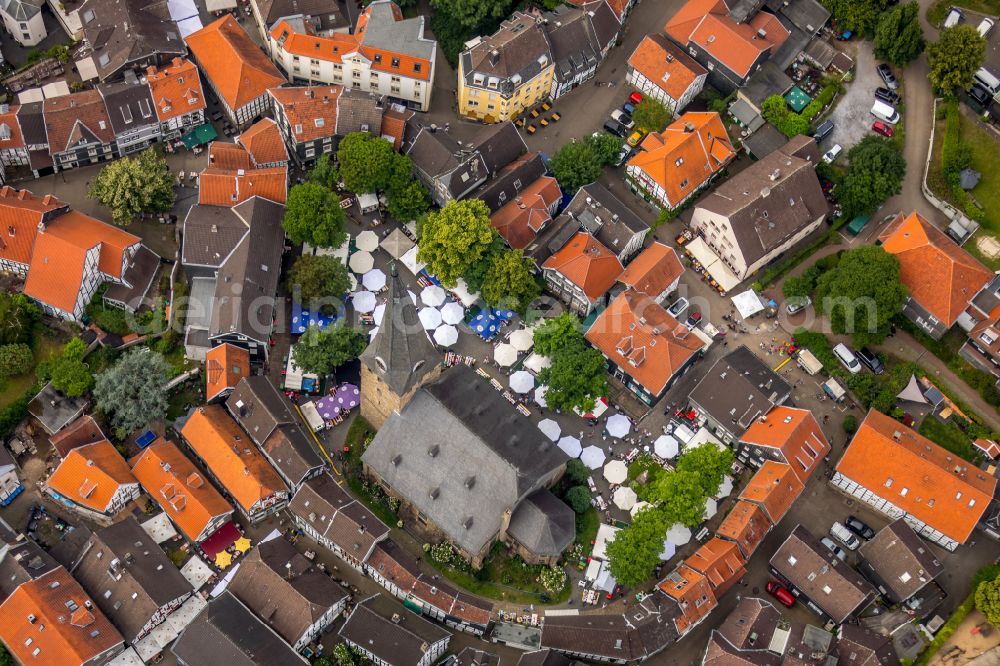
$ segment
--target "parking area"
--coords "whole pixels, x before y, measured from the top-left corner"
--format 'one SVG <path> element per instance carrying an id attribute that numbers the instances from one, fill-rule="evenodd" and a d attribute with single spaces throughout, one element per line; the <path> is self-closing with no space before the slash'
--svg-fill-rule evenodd
<path id="1" fill-rule="evenodd" d="M 868 134 L 874 119 L 870 113 L 874 99 L 874 92 L 877 87 L 882 86 L 882 82 L 876 70 L 877 65 L 870 41 L 859 41 L 854 43 L 856 53 L 855 80 L 846 86 L 846 92 L 840 99 L 831 113 L 827 118 L 833 121 L 835 125 L 833 132 L 821 143 L 821 149 L 825 152 L 838 143 L 845 152 Z M 901 72 L 896 71 L 897 77 L 901 76 Z"/>

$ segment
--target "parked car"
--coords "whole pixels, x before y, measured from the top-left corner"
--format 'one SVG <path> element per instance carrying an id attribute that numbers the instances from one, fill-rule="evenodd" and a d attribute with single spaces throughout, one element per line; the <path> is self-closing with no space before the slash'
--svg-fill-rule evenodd
<path id="1" fill-rule="evenodd" d="M 679 319 L 680 317 L 688 307 L 689 303 L 688 298 L 680 297 L 668 308 L 668 312 L 676 319 Z"/>
<path id="2" fill-rule="evenodd" d="M 617 157 L 615 162 L 615 166 L 620 166 L 626 162 L 632 154 L 633 151 L 629 145 L 623 144 L 622 148 Z"/>
<path id="3" fill-rule="evenodd" d="M 860 541 L 856 535 L 839 522 L 834 522 L 830 529 L 830 534 L 843 544 L 850 550 L 856 550 L 860 545 Z"/>
<path id="4" fill-rule="evenodd" d="M 985 107 L 989 105 L 992 96 L 990 95 L 989 91 L 976 82 L 968 92 L 969 96 L 978 104 Z"/>
<path id="5" fill-rule="evenodd" d="M 862 521 L 854 516 L 849 516 L 845 522 L 846 527 L 859 537 L 867 541 L 875 537 L 875 532 L 872 528 Z"/>
<path id="6" fill-rule="evenodd" d="M 788 300 L 786 306 L 786 312 L 789 314 L 795 314 L 803 310 L 811 304 L 811 298 L 807 296 L 802 297 L 793 297 Z"/>
<path id="7" fill-rule="evenodd" d="M 856 352 L 858 360 L 872 371 L 875 375 L 883 374 L 884 370 L 884 366 L 881 360 L 872 350 L 867 347 L 863 347 Z"/>
<path id="8" fill-rule="evenodd" d="M 632 130 L 635 124 L 630 115 L 619 109 L 615 109 L 611 114 L 611 118 L 624 126 L 628 130 Z"/>
<path id="9" fill-rule="evenodd" d="M 837 158 L 842 151 L 842 146 L 839 144 L 835 144 L 832 148 L 825 153 L 822 159 L 826 164 L 832 164 Z"/>
<path id="10" fill-rule="evenodd" d="M 604 123 L 604 130 L 619 137 L 624 138 L 628 130 L 620 123 L 614 120 L 609 120 Z"/>
<path id="11" fill-rule="evenodd" d="M 700 312 L 691 313 L 686 322 L 686 327 L 690 330 L 692 330 L 698 326 L 701 322 L 702 316 Z"/>
<path id="12" fill-rule="evenodd" d="M 628 101 L 634 105 L 638 105 L 642 101 L 643 97 L 639 92 L 634 92 L 629 95 Z"/>
<path id="13" fill-rule="evenodd" d="M 954 7 L 951 7 L 947 15 L 943 24 L 943 28 L 947 29 L 956 26 L 964 17 L 963 13 L 958 9 Z"/>
<path id="14" fill-rule="evenodd" d="M 894 90 L 898 89 L 898 82 L 891 69 L 886 63 L 879 64 L 877 69 L 879 75 L 890 90 Z"/>
<path id="15" fill-rule="evenodd" d="M 849 372 L 856 374 L 861 371 L 861 366 L 855 354 L 844 343 L 839 343 L 833 348 L 833 353 Z"/>
<path id="16" fill-rule="evenodd" d="M 871 129 L 875 132 L 883 136 L 891 138 L 893 135 L 894 131 L 892 127 L 886 123 L 882 121 L 875 121 L 872 126 Z"/>
<path id="17" fill-rule="evenodd" d="M 628 146 L 635 147 L 639 145 L 645 135 L 640 131 L 634 131 L 629 137 L 626 142 Z"/>
<path id="18" fill-rule="evenodd" d="M 630 115 L 634 114 L 635 105 L 630 102 L 626 102 L 622 107 L 623 110 Z"/>
<path id="19" fill-rule="evenodd" d="M 828 537 L 821 538 L 821 543 L 829 549 L 836 557 L 842 561 L 846 561 L 846 552 L 834 543 L 833 540 Z"/>
<path id="20" fill-rule="evenodd" d="M 835 126 L 834 122 L 831 120 L 826 120 L 816 128 L 812 135 L 816 142 L 819 143 L 829 135 L 834 130 Z"/>
<path id="21" fill-rule="evenodd" d="M 981 37 L 986 37 L 989 32 L 992 28 L 995 22 L 991 17 L 984 17 L 977 27 L 977 30 Z"/>
<path id="22" fill-rule="evenodd" d="M 793 607 L 795 603 L 795 598 L 789 590 L 775 581 L 769 581 L 766 585 L 767 592 L 773 596 L 784 605 L 789 608 Z"/>
<path id="23" fill-rule="evenodd" d="M 899 99 L 899 95 L 893 91 L 883 87 L 878 87 L 875 91 L 875 98 L 885 102 L 891 105 L 895 105 Z"/>

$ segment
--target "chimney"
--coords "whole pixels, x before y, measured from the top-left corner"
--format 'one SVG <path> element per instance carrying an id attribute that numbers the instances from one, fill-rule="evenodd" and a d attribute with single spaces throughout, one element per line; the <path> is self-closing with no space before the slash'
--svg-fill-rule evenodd
<path id="1" fill-rule="evenodd" d="M 494 66 L 499 62 L 500 54 L 498 50 L 495 49 L 490 52 L 490 64 Z"/>
<path id="2" fill-rule="evenodd" d="M 691 123 L 685 123 L 684 126 L 684 130 L 686 133 L 690 133 L 694 131 L 694 125 Z"/>
<path id="3" fill-rule="evenodd" d="M 313 97 L 313 92 L 311 89 L 307 89 L 303 92 L 307 98 L 312 99 Z"/>

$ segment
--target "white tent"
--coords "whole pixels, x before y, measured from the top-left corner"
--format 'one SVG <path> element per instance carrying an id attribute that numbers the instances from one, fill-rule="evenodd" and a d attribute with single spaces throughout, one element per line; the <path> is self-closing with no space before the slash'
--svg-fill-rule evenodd
<path id="1" fill-rule="evenodd" d="M 349 266 L 354 273 L 363 274 L 373 269 L 374 264 L 374 258 L 369 252 L 363 251 L 357 251 L 351 255 L 349 262 Z"/>
<path id="2" fill-rule="evenodd" d="M 447 302 L 441 309 L 442 321 L 447 324 L 457 325 L 463 321 L 465 313 L 465 311 L 461 304 L 457 302 Z"/>
<path id="3" fill-rule="evenodd" d="M 690 428 L 683 424 L 678 424 L 673 431 L 673 436 L 685 445 L 693 439 L 695 434 Z"/>
<path id="4" fill-rule="evenodd" d="M 661 435 L 654 443 L 654 453 L 661 458 L 669 459 L 678 455 L 679 451 L 679 445 L 677 440 L 673 437 L 669 435 Z"/>
<path id="5" fill-rule="evenodd" d="M 537 375 L 544 369 L 551 366 L 552 363 L 549 357 L 542 356 L 536 353 L 532 353 L 525 360 L 523 366 Z"/>
<path id="6" fill-rule="evenodd" d="M 375 321 L 376 326 L 380 326 L 382 322 L 386 308 L 386 304 L 377 304 L 373 312 L 373 317 Z"/>
<path id="7" fill-rule="evenodd" d="M 661 551 L 660 558 L 661 561 L 668 561 L 676 555 L 676 546 L 668 540 L 666 538 L 663 543 L 663 550 Z"/>
<path id="8" fill-rule="evenodd" d="M 368 332 L 370 341 L 374 339 L 378 332 L 380 327 L 379 326 L 375 326 Z"/>
<path id="9" fill-rule="evenodd" d="M 380 245 L 389 255 L 396 259 L 400 258 L 409 250 L 414 247 L 414 243 L 403 233 L 401 229 L 397 228 L 381 241 Z"/>
<path id="10" fill-rule="evenodd" d="M 637 500 L 637 496 L 634 490 L 626 486 L 621 486 L 614 492 L 612 500 L 617 507 L 623 510 L 628 511 L 636 505 Z"/>
<path id="11" fill-rule="evenodd" d="M 456 327 L 451 325 L 442 325 L 436 329 L 433 335 L 434 341 L 439 345 L 443 347 L 449 347 L 457 342 L 458 336 L 458 331 Z"/>
<path id="12" fill-rule="evenodd" d="M 620 438 L 626 436 L 630 431 L 631 427 L 631 423 L 627 416 L 621 413 L 612 415 L 607 421 L 606 426 L 608 434 L 613 437 Z"/>
<path id="13" fill-rule="evenodd" d="M 594 470 L 600 468 L 604 463 L 606 459 L 606 454 L 601 448 L 591 445 L 582 450 L 581 456 L 581 460 L 589 469 Z"/>
<path id="14" fill-rule="evenodd" d="M 547 386 L 542 385 L 535 388 L 534 397 L 536 403 L 543 407 L 547 407 L 547 403 L 545 400 L 545 395 L 547 391 Z"/>
<path id="15" fill-rule="evenodd" d="M 411 273 L 415 275 L 426 266 L 426 264 L 417 260 L 418 247 L 414 246 L 400 257 L 400 259 L 404 265 Z"/>
<path id="16" fill-rule="evenodd" d="M 709 519 L 716 515 L 718 508 L 716 500 L 712 498 L 707 498 L 705 504 L 705 519 Z"/>
<path id="17" fill-rule="evenodd" d="M 711 443 L 720 449 L 724 449 L 725 447 L 707 428 L 702 427 L 685 443 L 685 448 L 692 448 L 700 446 L 706 443 Z"/>
<path id="18" fill-rule="evenodd" d="M 731 300 L 742 318 L 745 319 L 765 309 L 766 308 L 753 288 L 732 297 Z"/>
<path id="19" fill-rule="evenodd" d="M 559 424 L 555 421 L 551 419 L 545 419 L 539 422 L 538 427 L 545 436 L 549 438 L 551 441 L 556 442 L 559 438 L 561 431 Z"/>
<path id="20" fill-rule="evenodd" d="M 458 278 L 456 282 L 456 286 L 451 290 L 455 297 L 461 302 L 464 307 L 469 308 L 480 298 L 478 292 L 474 293 L 470 291 L 467 284 L 463 278 Z"/>
<path id="21" fill-rule="evenodd" d="M 684 249 L 697 259 L 726 292 L 730 291 L 738 286 L 742 280 L 724 263 L 704 241 L 701 237 L 697 237 L 686 245 Z"/>
<path id="22" fill-rule="evenodd" d="M 647 508 L 651 506 L 650 503 L 643 501 L 639 501 L 634 504 L 629 511 L 631 516 L 634 518 L 638 513 Z"/>
<path id="23" fill-rule="evenodd" d="M 352 303 L 356 312 L 365 313 L 373 312 L 376 306 L 376 298 L 375 294 L 369 291 L 358 291 L 353 296 Z"/>
<path id="24" fill-rule="evenodd" d="M 206 0 L 206 10 L 211 13 L 232 9 L 237 7 L 237 3 L 236 0 Z"/>
<path id="25" fill-rule="evenodd" d="M 385 287 L 386 283 L 386 275 L 381 269 L 373 269 L 364 274 L 362 279 L 362 283 L 365 289 L 373 291 L 378 291 Z"/>
<path id="26" fill-rule="evenodd" d="M 730 476 L 726 475 L 723 480 L 716 496 L 717 498 L 721 498 L 728 497 L 732 492 L 734 487 L 733 478 Z"/>
<path id="27" fill-rule="evenodd" d="M 442 322 L 440 313 L 437 309 L 430 307 L 425 307 L 419 311 L 418 316 L 425 330 L 433 330 L 441 326 Z"/>
<path id="28" fill-rule="evenodd" d="M 927 404 L 928 402 L 918 381 L 915 375 L 911 375 L 910 380 L 905 388 L 896 396 L 898 400 Z"/>
<path id="29" fill-rule="evenodd" d="M 579 439 L 571 436 L 563 436 L 558 442 L 558 447 L 571 458 L 575 458 L 579 457 L 582 451 L 582 447 Z"/>
<path id="30" fill-rule="evenodd" d="M 358 249 L 369 252 L 375 251 L 379 246 L 379 239 L 377 234 L 371 230 L 364 230 L 358 234 L 355 240 L 355 244 Z"/>
<path id="31" fill-rule="evenodd" d="M 607 560 L 607 552 L 606 550 L 607 544 L 613 541 L 620 528 L 608 524 L 600 523 L 594 542 L 594 546 L 591 554 L 593 559 Z"/>
<path id="32" fill-rule="evenodd" d="M 607 562 L 602 563 L 600 572 L 594 584 L 595 587 L 605 592 L 613 592 L 617 584 L 616 579 L 611 575 L 610 567 Z"/>
<path id="33" fill-rule="evenodd" d="M 683 545 L 689 542 L 692 536 L 691 530 L 682 524 L 678 523 L 672 526 L 667 532 L 666 539 L 671 543 L 678 546 Z"/>
<path id="34" fill-rule="evenodd" d="M 513 373 L 510 377 L 509 386 L 515 393 L 524 394 L 530 392 L 534 385 L 534 376 L 530 373 L 524 370 L 520 370 Z"/>
<path id="35" fill-rule="evenodd" d="M 495 347 L 494 354 L 494 359 L 497 364 L 503 367 L 508 367 L 514 364 L 517 359 L 517 350 L 511 345 L 507 343 L 500 343 Z"/>
<path id="36" fill-rule="evenodd" d="M 610 484 L 619 484 L 623 482 L 627 479 L 628 471 L 626 464 L 621 460 L 613 460 L 605 465 L 603 472 L 604 477 Z"/>
<path id="37" fill-rule="evenodd" d="M 426 306 L 435 307 L 439 307 L 445 302 L 446 294 L 442 287 L 433 284 L 423 288 L 420 295 L 421 300 Z"/>
<path id="38" fill-rule="evenodd" d="M 509 342 L 513 347 L 519 351 L 527 351 L 533 347 L 533 337 L 534 333 L 532 329 L 522 328 L 512 333 L 509 339 Z"/>

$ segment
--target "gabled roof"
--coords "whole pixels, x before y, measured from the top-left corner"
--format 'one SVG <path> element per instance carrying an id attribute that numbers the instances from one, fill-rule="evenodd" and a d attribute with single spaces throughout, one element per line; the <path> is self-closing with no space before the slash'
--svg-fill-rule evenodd
<path id="1" fill-rule="evenodd" d="M 740 438 L 741 442 L 757 446 L 779 450 L 799 480 L 804 483 L 819 463 L 829 452 L 831 447 L 811 411 L 780 405 L 753 423 Z"/>
<path id="2" fill-rule="evenodd" d="M 675 570 L 670 573 L 656 586 L 668 596 L 676 601 L 681 610 L 681 616 L 675 619 L 675 623 L 678 633 L 683 634 L 707 616 L 718 605 L 711 583 L 707 577 L 693 569 L 685 563 L 681 563 Z"/>
<path id="3" fill-rule="evenodd" d="M 284 166 L 261 168 L 254 168 L 249 154 L 241 146 L 213 142 L 209 147 L 209 164 L 199 175 L 199 204 L 217 206 L 234 206 L 257 196 L 278 204 L 284 204 L 287 197 L 288 167 Z M 272 156 L 277 151 L 267 150 Z"/>
<path id="4" fill-rule="evenodd" d="M 889 224 L 879 237 L 884 250 L 896 256 L 900 263 L 900 280 L 914 300 L 948 327 L 954 324 L 978 291 L 993 278 L 994 274 L 932 224 L 915 212 L 905 217 L 901 214 Z"/>
<path id="5" fill-rule="evenodd" d="M 149 87 L 158 119 L 163 122 L 207 107 L 197 67 L 191 60 L 175 58 L 170 65 L 161 68 L 149 67 L 146 72 L 146 80 Z"/>
<path id="6" fill-rule="evenodd" d="M 344 88 L 335 84 L 328 86 L 304 86 L 273 88 L 269 91 L 287 119 L 289 136 L 294 143 L 303 143 L 332 136 L 336 133 L 337 119 L 337 102 Z"/>
<path id="7" fill-rule="evenodd" d="M 11 150 L 25 147 L 25 140 L 18 119 L 19 105 L 9 106 L 7 113 L 0 113 L 0 150 Z"/>
<path id="8" fill-rule="evenodd" d="M 592 303 L 604 296 L 624 270 L 617 256 L 588 233 L 579 232 L 565 246 L 544 262 L 542 269 L 556 271 L 582 290 Z"/>
<path id="9" fill-rule="evenodd" d="M 210 402 L 225 391 L 234 389 L 243 377 L 249 376 L 250 372 L 249 352 L 244 348 L 225 343 L 209 350 L 206 354 L 205 366 L 206 382 L 206 401 Z"/>
<path id="10" fill-rule="evenodd" d="M 389 0 L 376 0 L 367 6 L 358 19 L 354 32 L 361 41 L 360 53 L 370 61 L 372 70 L 428 81 L 432 78 L 431 66 L 435 58 L 436 42 L 424 36 L 424 16 L 405 18 L 399 7 Z M 394 66 L 394 58 L 399 61 Z"/>
<path id="11" fill-rule="evenodd" d="M 172 442 L 162 439 L 158 439 L 129 461 L 133 473 L 148 495 L 156 501 L 189 540 L 195 542 L 208 536 L 204 533 L 207 525 L 218 516 L 231 513 L 233 508 L 195 466 L 193 462 Z"/>
<path id="12" fill-rule="evenodd" d="M 490 222 L 511 248 L 522 249 L 528 245 L 542 228 L 551 221 L 549 209 L 561 199 L 561 192 L 558 182 L 550 176 L 543 175 L 529 184 L 490 217 Z"/>
<path id="13" fill-rule="evenodd" d="M 65 457 L 73 449 L 107 439 L 99 426 L 90 414 L 81 416 L 68 426 L 49 438 L 52 446 L 61 457 Z"/>
<path id="14" fill-rule="evenodd" d="M 507 533 L 533 553 L 543 556 L 558 556 L 572 543 L 576 536 L 575 525 L 575 514 L 569 506 L 545 488 L 527 497 L 517 508 L 512 515 Z"/>
<path id="15" fill-rule="evenodd" d="M 363 647 L 384 663 L 393 664 L 418 664 L 429 647 L 450 638 L 451 633 L 413 613 L 399 613 L 396 606 L 383 595 L 379 594 L 357 603 L 338 633 L 340 637 Z"/>
<path id="16" fill-rule="evenodd" d="M 253 3 L 258 10 L 266 26 L 270 26 L 280 18 L 299 15 L 315 21 L 319 21 L 321 28 L 325 30 L 345 29 L 350 27 L 349 10 L 345 3 L 339 0 L 254 0 Z"/>
<path id="17" fill-rule="evenodd" d="M 329 540 L 362 562 L 368 558 L 377 543 L 388 536 L 389 530 L 367 507 L 352 496 L 328 474 L 322 474 L 302 484 L 291 500 L 288 511 L 311 527 L 322 537 Z"/>
<path id="18" fill-rule="evenodd" d="M 98 84 L 97 88 L 103 99 L 112 128 L 116 136 L 141 128 L 148 130 L 150 126 L 156 126 L 159 122 L 154 106 L 149 87 L 137 80 Z"/>
<path id="19" fill-rule="evenodd" d="M 662 243 L 654 241 L 630 262 L 618 279 L 619 282 L 641 294 L 654 298 L 658 297 L 663 291 L 684 273 L 685 268 L 674 249 Z"/>
<path id="20" fill-rule="evenodd" d="M 703 342 L 648 296 L 629 289 L 617 296 L 597 318 L 586 334 L 586 339 L 620 368 L 645 388 L 651 395 L 658 396 L 672 379 L 703 346 Z"/>
<path id="21" fill-rule="evenodd" d="M 735 151 L 719 115 L 712 112 L 687 112 L 671 124 L 661 133 L 653 132 L 644 139 L 640 146 L 640 151 L 628 162 L 628 166 L 637 168 L 645 173 L 667 193 L 668 200 L 675 205 L 697 189 L 735 158 Z"/>
<path id="22" fill-rule="evenodd" d="M 44 119 L 50 153 L 54 155 L 70 150 L 78 145 L 101 144 L 110 144 L 115 137 L 103 98 L 98 90 L 93 89 L 44 100 Z"/>
<path id="23" fill-rule="evenodd" d="M 355 132 L 364 131 L 376 136 L 381 127 L 383 112 L 382 98 L 371 92 L 366 92 L 359 89 L 346 89 L 336 100 L 337 112 L 335 134 L 343 136 Z"/>
<path id="24" fill-rule="evenodd" d="M 786 515 L 794 502 L 804 489 L 803 483 L 796 477 L 793 468 L 789 465 L 771 460 L 767 460 L 753 476 L 747 485 L 740 494 L 740 499 L 749 501 L 760 505 L 764 510 L 771 523 L 775 525 Z"/>
<path id="25" fill-rule="evenodd" d="M 219 405 L 206 405 L 195 410 L 188 419 L 181 431 L 183 437 L 233 499 L 247 512 L 251 511 L 256 503 L 286 489 L 285 484 L 248 437 Z"/>
<path id="26" fill-rule="evenodd" d="M 485 183 L 473 193 L 474 197 L 483 201 L 495 214 L 507 203 L 514 200 L 521 191 L 545 175 L 546 167 L 540 153 L 536 152 L 529 152 L 520 156 L 494 174 L 492 178 Z"/>
<path id="27" fill-rule="evenodd" d="M 756 504 L 743 500 L 739 500 L 717 529 L 716 534 L 720 537 L 732 540 L 738 544 L 745 558 L 750 558 L 770 529 L 771 524 L 763 510 Z"/>
<path id="28" fill-rule="evenodd" d="M 665 92 L 670 99 L 677 101 L 688 91 L 698 77 L 707 75 L 707 71 L 686 53 L 668 40 L 665 36 L 657 34 L 646 35 L 629 57 L 628 65 Z"/>
<path id="29" fill-rule="evenodd" d="M 101 441 L 71 450 L 48 480 L 47 485 L 68 500 L 99 513 L 105 513 L 108 509 L 112 499 L 122 485 L 138 484 L 127 463 L 108 440 Z"/>
<path id="30" fill-rule="evenodd" d="M 890 500 L 896 507 L 959 543 L 965 543 L 994 496 L 997 480 L 888 416 L 872 410 L 861 424 L 836 467 L 838 472 L 875 494 Z"/>
<path id="31" fill-rule="evenodd" d="M 716 597 L 720 597 L 746 574 L 745 560 L 740 551 L 738 544 L 714 536 L 684 561 L 686 566 L 702 574 L 707 578 Z"/>
<path id="32" fill-rule="evenodd" d="M 185 38 L 187 44 L 205 76 L 234 111 L 262 95 L 269 89 L 286 83 L 285 78 L 251 39 L 231 14 L 227 15 Z"/>
<path id="33" fill-rule="evenodd" d="M 248 234 L 253 220 L 251 214 L 259 209 L 249 201 L 230 207 L 226 206 L 196 205 L 190 207 L 184 221 L 184 232 L 181 251 L 181 260 L 183 265 L 217 268 L 224 264 Z"/>
<path id="34" fill-rule="evenodd" d="M 473 85 L 477 75 L 484 77 L 477 87 L 485 87 L 488 77 L 498 78 L 497 89 L 503 94 L 510 95 L 517 87 L 512 78 L 519 77 L 521 83 L 528 82 L 552 64 L 551 48 L 541 24 L 541 19 L 516 10 L 510 18 L 502 22 L 499 29 L 491 35 L 482 37 L 478 43 L 460 54 L 466 85 Z"/>
<path id="35" fill-rule="evenodd" d="M 0 259 L 26 265 L 30 263 L 35 239 L 39 225 L 51 219 L 67 209 L 68 205 L 51 195 L 36 196 L 26 189 L 19 190 L 6 185 L 0 188 Z"/>
<path id="36" fill-rule="evenodd" d="M 269 118 L 264 118 L 252 125 L 237 138 L 237 142 L 246 150 L 254 167 L 276 164 L 288 164 L 288 153 L 279 129 L 275 121 Z"/>
<path id="37" fill-rule="evenodd" d="M 877 532 L 871 540 L 863 542 L 858 551 L 859 568 L 864 574 L 870 569 L 875 575 L 872 583 L 886 587 L 893 601 L 901 602 L 910 598 L 944 571 L 944 566 L 938 559 L 927 542 L 920 538 L 904 518 L 899 518 Z"/>
<path id="38" fill-rule="evenodd" d="M 110 79 L 130 64 L 171 55 L 184 56 L 185 50 L 178 27 L 169 10 L 167 0 L 131 0 L 127 2 L 113 2 L 109 0 L 89 0 L 78 9 L 78 14 L 83 23 L 84 38 L 93 49 L 91 57 L 102 81 Z"/>

